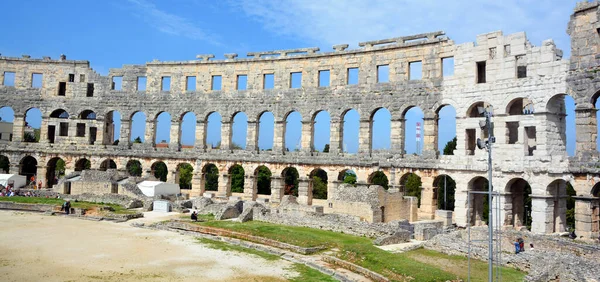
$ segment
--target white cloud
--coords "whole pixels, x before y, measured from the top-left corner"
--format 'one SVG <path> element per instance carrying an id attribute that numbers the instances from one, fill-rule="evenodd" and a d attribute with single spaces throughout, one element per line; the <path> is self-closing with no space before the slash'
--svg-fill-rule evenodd
<path id="1" fill-rule="evenodd" d="M 215 39 L 215 36 L 206 32 L 199 27 L 192 21 L 174 14 L 169 13 L 159 9 L 154 4 L 144 0 L 129 0 L 127 1 L 133 4 L 135 9 L 134 14 L 140 17 L 148 24 L 160 31 L 169 34 L 177 36 L 182 36 L 194 40 L 201 40 L 216 45 L 222 45 L 219 41 Z"/>
<path id="2" fill-rule="evenodd" d="M 502 29 L 505 34 L 525 31 L 534 45 L 539 45 L 544 39 L 553 38 L 562 49 L 568 48 L 569 44 L 566 32 L 567 23 L 577 0 L 554 0 L 542 1 L 526 0 L 480 1 L 464 0 L 444 1 L 424 0 L 420 1 L 400 0 L 331 0 L 327 1 L 315 0 L 292 0 L 282 1 L 260 0 L 245 0 L 236 4 L 244 13 L 258 21 L 268 30 L 280 35 L 328 45 L 348 43 L 355 47 L 358 42 L 442 30 L 446 31 L 448 36 L 458 43 L 475 41 L 476 35 Z"/>

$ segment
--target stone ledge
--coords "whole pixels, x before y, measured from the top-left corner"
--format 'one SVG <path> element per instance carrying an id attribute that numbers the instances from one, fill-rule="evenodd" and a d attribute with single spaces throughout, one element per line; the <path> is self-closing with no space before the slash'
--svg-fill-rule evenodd
<path id="1" fill-rule="evenodd" d="M 323 261 L 336 265 L 362 275 L 374 281 L 381 282 L 386 282 L 391 281 L 382 275 L 352 263 L 330 256 L 323 255 L 322 259 Z"/>

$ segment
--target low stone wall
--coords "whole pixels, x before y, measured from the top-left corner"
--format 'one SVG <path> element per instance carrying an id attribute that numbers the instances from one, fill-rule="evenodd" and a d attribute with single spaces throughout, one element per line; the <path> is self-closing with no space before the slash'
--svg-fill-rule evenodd
<path id="1" fill-rule="evenodd" d="M 377 273 L 357 265 L 337 258 L 330 256 L 324 255 L 322 258 L 323 261 L 336 265 L 349 270 L 353 272 L 358 273 L 372 280 L 378 282 L 386 282 L 391 281 L 383 276 Z"/>
<path id="2" fill-rule="evenodd" d="M 27 211 L 42 212 L 51 212 L 53 211 L 60 210 L 60 206 L 49 205 L 45 204 L 39 204 L 17 203 L 4 201 L 0 201 L 0 209 L 17 210 Z"/>
<path id="3" fill-rule="evenodd" d="M 124 195 L 112 194 L 103 194 L 99 195 L 93 194 L 81 194 L 79 195 L 61 195 L 63 198 L 73 200 L 84 201 L 98 203 L 104 203 L 115 204 L 120 205 L 127 209 L 143 207 L 144 203 L 141 200 L 132 198 Z"/>

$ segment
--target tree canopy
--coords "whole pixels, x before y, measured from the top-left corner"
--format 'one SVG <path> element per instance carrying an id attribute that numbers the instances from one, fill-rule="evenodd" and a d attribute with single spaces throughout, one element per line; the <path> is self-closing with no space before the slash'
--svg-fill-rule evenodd
<path id="1" fill-rule="evenodd" d="M 193 168 L 190 164 L 186 163 L 184 163 L 179 165 L 179 183 L 180 189 L 191 189 L 192 187 L 191 183 L 193 175 Z"/>
<path id="2" fill-rule="evenodd" d="M 243 167 L 239 165 L 234 165 L 230 170 L 231 192 L 238 193 L 243 193 L 244 187 L 244 175 L 245 173 Z"/>
<path id="3" fill-rule="evenodd" d="M 444 155 L 453 155 L 454 150 L 456 150 L 457 142 L 457 137 L 455 136 L 454 138 L 445 145 L 443 152 Z"/>

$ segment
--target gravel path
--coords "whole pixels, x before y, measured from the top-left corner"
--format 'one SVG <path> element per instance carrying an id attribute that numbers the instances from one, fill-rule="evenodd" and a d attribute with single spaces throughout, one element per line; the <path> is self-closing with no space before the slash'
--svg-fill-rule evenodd
<path id="1" fill-rule="evenodd" d="M 273 262 L 247 254 L 228 252 L 207 248 L 190 237 L 171 232 L 150 230 L 131 227 L 128 223 L 96 222 L 56 216 L 0 210 L 0 281 L 200 281 L 286 281 L 285 277 L 295 276 L 294 272 L 288 269 L 292 263 L 282 260 Z"/>

